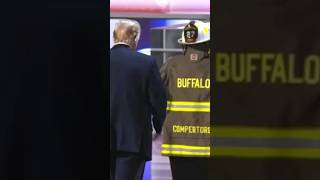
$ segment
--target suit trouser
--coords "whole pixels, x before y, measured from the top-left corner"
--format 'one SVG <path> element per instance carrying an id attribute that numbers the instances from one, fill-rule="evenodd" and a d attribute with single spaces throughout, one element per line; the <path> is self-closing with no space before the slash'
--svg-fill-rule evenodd
<path id="1" fill-rule="evenodd" d="M 140 155 L 136 153 L 124 152 L 117 152 L 111 154 L 110 167 L 110 179 L 113 180 L 142 180 L 144 171 L 145 163 L 146 162 L 145 158 Z"/>
<path id="2" fill-rule="evenodd" d="M 204 158 L 184 157 L 173 157 L 173 156 L 169 158 L 170 160 L 171 171 L 173 179 L 174 180 L 208 180 L 209 178 L 209 174 L 208 170 L 209 160 L 208 158 Z"/>

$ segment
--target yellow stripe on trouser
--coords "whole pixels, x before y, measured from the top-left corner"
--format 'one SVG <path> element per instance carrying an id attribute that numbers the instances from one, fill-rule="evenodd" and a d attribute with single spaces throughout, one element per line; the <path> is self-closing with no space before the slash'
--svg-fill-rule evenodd
<path id="1" fill-rule="evenodd" d="M 210 102 L 202 102 L 184 101 L 168 101 L 167 104 L 167 109 L 168 111 L 193 112 L 210 112 Z"/>
<path id="2" fill-rule="evenodd" d="M 192 146 L 186 145 L 168 144 L 162 144 L 163 151 L 162 149 L 161 153 L 164 155 L 177 155 L 194 156 L 210 156 L 210 147 L 208 146 Z"/>

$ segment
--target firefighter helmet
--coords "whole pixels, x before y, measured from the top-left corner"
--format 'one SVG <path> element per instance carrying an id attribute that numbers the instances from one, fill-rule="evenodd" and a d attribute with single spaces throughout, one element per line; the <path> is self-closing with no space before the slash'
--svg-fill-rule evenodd
<path id="1" fill-rule="evenodd" d="M 184 28 L 182 32 L 182 36 L 178 41 L 179 44 L 189 45 L 192 44 L 197 44 L 206 42 L 210 40 L 210 23 L 205 23 L 201 21 L 191 21 L 191 22 L 187 24 Z"/>

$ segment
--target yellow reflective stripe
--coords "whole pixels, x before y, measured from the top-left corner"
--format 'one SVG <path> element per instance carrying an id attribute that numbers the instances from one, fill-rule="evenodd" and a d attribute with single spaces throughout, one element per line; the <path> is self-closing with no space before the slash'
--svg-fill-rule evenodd
<path id="1" fill-rule="evenodd" d="M 167 107 L 167 110 L 170 111 L 175 111 L 190 112 L 210 112 L 210 108 L 179 108 Z"/>
<path id="2" fill-rule="evenodd" d="M 196 152 L 180 151 L 174 151 L 162 150 L 161 153 L 165 155 L 186 155 L 201 156 L 210 156 L 210 152 Z"/>
<path id="3" fill-rule="evenodd" d="M 167 101 L 167 104 L 170 105 L 183 105 L 198 106 L 196 105 L 203 106 L 210 106 L 210 102 L 204 102 L 188 101 Z"/>
<path id="4" fill-rule="evenodd" d="M 216 126 L 211 128 L 213 129 L 214 128 L 214 133 L 212 133 L 213 137 L 218 137 L 251 138 L 262 138 L 260 139 L 269 138 L 277 138 L 275 139 L 282 138 L 303 139 L 320 139 L 320 128 L 318 127 L 300 128 L 293 127 L 281 128 L 259 127 L 237 126 Z"/>
<path id="5" fill-rule="evenodd" d="M 186 145 L 170 144 L 162 144 L 162 147 L 165 148 L 179 148 L 183 149 L 198 150 L 209 150 L 210 152 L 210 146 L 192 146 Z"/>
<path id="6" fill-rule="evenodd" d="M 320 149 L 316 148 L 279 148 L 257 147 L 213 147 L 213 155 L 211 156 L 231 157 L 235 157 L 254 158 L 276 158 L 274 157 L 281 158 L 304 158 L 319 159 L 320 157 Z"/>

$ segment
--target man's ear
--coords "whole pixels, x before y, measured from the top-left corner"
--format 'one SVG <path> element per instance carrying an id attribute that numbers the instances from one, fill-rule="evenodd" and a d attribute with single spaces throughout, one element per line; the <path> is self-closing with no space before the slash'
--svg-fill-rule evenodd
<path id="1" fill-rule="evenodd" d="M 134 41 L 130 41 L 132 42 L 129 44 L 132 49 L 136 49 L 137 48 L 137 44 L 136 41 L 132 40 Z"/>

